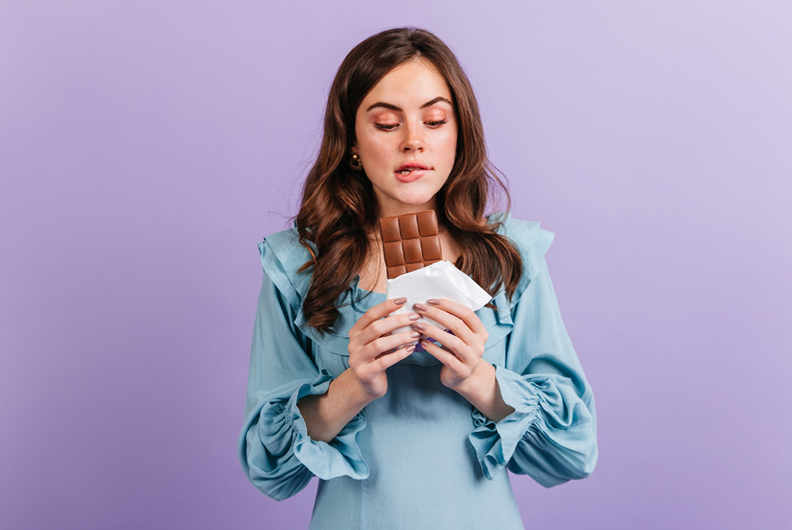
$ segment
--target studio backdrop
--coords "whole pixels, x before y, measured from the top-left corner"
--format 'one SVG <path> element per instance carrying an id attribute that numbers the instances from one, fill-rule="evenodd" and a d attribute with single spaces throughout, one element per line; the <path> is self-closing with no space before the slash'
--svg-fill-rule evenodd
<path id="1" fill-rule="evenodd" d="M 792 4 L 783 0 L 748 2 L 685 1 L 435 2 L 74 1 L 6 0 L 0 4 L 0 529 L 302 529 L 308 526 L 317 482 L 280 504 L 258 492 L 243 474 L 235 449 L 242 422 L 253 321 L 262 274 L 256 245 L 266 235 L 289 227 L 297 211 L 302 182 L 316 155 L 329 84 L 346 53 L 365 37 L 390 27 L 409 25 L 430 29 L 451 46 L 468 73 L 480 102 L 490 159 L 509 181 L 514 218 L 538 221 L 556 237 L 547 257 L 565 324 L 596 397 L 600 458 L 591 478 L 546 490 L 524 475 L 510 478 L 526 528 L 653 529 L 783 529 L 792 527 L 792 391 L 792 238 Z"/>

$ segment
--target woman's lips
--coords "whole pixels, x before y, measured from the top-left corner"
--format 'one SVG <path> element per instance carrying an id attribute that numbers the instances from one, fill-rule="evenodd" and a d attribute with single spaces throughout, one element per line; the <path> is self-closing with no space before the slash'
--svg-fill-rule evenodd
<path id="1" fill-rule="evenodd" d="M 403 171 L 399 171 L 395 172 L 395 175 L 398 180 L 403 183 L 406 183 L 414 181 L 420 178 L 429 171 L 427 170 L 412 169 L 408 174 Z"/>
<path id="2" fill-rule="evenodd" d="M 418 161 L 414 161 L 412 162 L 408 162 L 401 165 L 396 171 L 398 172 L 403 170 L 412 169 L 418 169 L 427 170 L 432 168 L 430 166 Z"/>
<path id="3" fill-rule="evenodd" d="M 420 162 L 409 162 L 401 165 L 395 172 L 396 178 L 401 182 L 411 182 L 420 178 L 428 171 L 431 170 L 431 167 Z"/>

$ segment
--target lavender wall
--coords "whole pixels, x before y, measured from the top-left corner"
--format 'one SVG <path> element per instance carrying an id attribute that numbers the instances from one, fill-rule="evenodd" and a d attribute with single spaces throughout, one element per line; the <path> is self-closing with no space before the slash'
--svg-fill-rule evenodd
<path id="1" fill-rule="evenodd" d="M 598 399 L 600 460 L 593 478 L 546 491 L 523 476 L 512 480 L 527 528 L 657 529 L 682 528 L 792 528 L 792 511 L 782 502 L 792 494 L 792 359 L 792 240 L 792 4 L 786 1 L 502 2 L 360 2 L 5 1 L 0 8 L 0 529 L 306 528 L 316 483 L 296 497 L 277 504 L 256 491 L 242 474 L 234 448 L 242 419 L 250 338 L 261 273 L 255 244 L 263 235 L 284 228 L 318 143 L 324 99 L 335 70 L 348 50 L 365 37 L 387 27 L 410 24 L 432 29 L 456 50 L 480 97 L 492 160 L 510 179 L 516 217 L 537 220 L 558 235 L 548 257 L 566 323 Z"/>

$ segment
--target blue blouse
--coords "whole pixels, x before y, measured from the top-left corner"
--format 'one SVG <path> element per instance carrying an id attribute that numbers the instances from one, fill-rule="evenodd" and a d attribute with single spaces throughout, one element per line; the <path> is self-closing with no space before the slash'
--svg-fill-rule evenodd
<path id="1" fill-rule="evenodd" d="M 519 248 L 524 264 L 523 276 L 510 302 L 502 291 L 491 301 L 496 309 L 484 307 L 476 312 L 490 334 L 483 358 L 494 365 L 503 400 L 516 411 L 497 423 L 488 419 L 465 399 L 439 382 L 440 362 L 421 350 L 387 370 L 388 392 L 367 406 L 329 443 L 311 439 L 296 403 L 304 396 L 326 392 L 330 382 L 348 368 L 348 330 L 366 310 L 385 300 L 385 294 L 361 290 L 357 277 L 338 301 L 339 317 L 329 332 L 322 334 L 307 325 L 301 306 L 310 284 L 310 271 L 297 271 L 311 256 L 298 242 L 295 228 L 274 234 L 259 244 L 264 273 L 253 337 L 244 423 L 239 440 L 239 456 L 245 473 L 256 487 L 277 501 L 295 495 L 315 476 L 321 478 L 310 529 L 455 529 L 495 528 L 505 530 L 523 528 L 506 471 L 529 475 L 546 488 L 591 475 L 597 460 L 596 428 L 594 398 L 561 319 L 558 304 L 544 257 L 554 236 L 536 223 L 507 218 L 500 230 Z"/>

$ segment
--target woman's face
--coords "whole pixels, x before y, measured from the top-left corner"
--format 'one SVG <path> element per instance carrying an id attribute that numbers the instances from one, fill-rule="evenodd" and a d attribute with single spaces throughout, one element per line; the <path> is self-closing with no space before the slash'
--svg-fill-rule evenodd
<path id="1" fill-rule="evenodd" d="M 378 202 L 378 216 L 385 217 L 435 208 L 435 196 L 447 180 L 454 164 L 457 139 L 457 122 L 450 90 L 443 76 L 427 60 L 415 59 L 402 64 L 384 76 L 365 97 L 357 111 L 355 126 L 356 142 L 351 151 L 359 155 L 364 171 L 371 182 Z"/>

